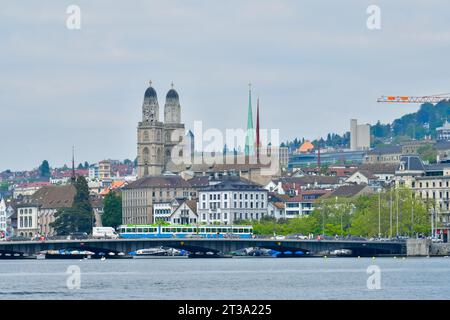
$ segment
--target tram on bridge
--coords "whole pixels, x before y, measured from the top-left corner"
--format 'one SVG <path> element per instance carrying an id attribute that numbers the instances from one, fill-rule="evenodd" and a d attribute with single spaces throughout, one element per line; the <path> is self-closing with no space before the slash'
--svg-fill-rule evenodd
<path id="1" fill-rule="evenodd" d="M 117 228 L 120 238 L 130 239 L 151 238 L 193 238 L 197 237 L 202 238 L 239 238 L 248 239 L 253 237 L 253 230 L 252 226 L 202 225 L 195 226 L 193 225 L 122 225 Z"/>

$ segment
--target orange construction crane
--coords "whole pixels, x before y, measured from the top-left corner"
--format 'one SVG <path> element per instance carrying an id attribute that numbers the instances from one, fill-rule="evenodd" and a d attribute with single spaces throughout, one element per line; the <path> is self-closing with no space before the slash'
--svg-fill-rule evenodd
<path id="1" fill-rule="evenodd" d="M 431 103 L 435 104 L 441 101 L 445 100 L 450 101 L 450 93 L 446 93 L 448 94 L 442 94 L 426 96 L 383 96 L 377 99 L 377 102 L 404 103 Z"/>

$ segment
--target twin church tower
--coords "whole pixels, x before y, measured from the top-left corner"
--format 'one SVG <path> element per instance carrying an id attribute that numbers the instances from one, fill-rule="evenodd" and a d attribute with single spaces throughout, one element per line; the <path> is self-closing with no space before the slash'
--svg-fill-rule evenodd
<path id="1" fill-rule="evenodd" d="M 164 107 L 164 122 L 159 121 L 159 107 L 157 94 L 150 80 L 150 84 L 145 93 L 142 108 L 142 121 L 139 122 L 137 132 L 137 159 L 138 171 L 137 173 L 139 178 L 151 175 L 159 175 L 164 172 L 171 158 L 172 149 L 182 140 L 185 133 L 185 126 L 181 121 L 181 108 L 177 91 L 173 87 L 166 93 L 166 101 Z"/>
<path id="2" fill-rule="evenodd" d="M 185 126 L 181 121 L 181 109 L 178 92 L 172 87 L 167 93 L 164 108 L 164 122 L 159 121 L 159 107 L 157 94 L 150 80 L 150 85 L 145 91 L 142 109 L 142 121 L 139 122 L 137 130 L 137 170 L 138 178 L 149 176 L 161 175 L 165 171 L 171 168 L 172 151 L 175 146 L 182 142 L 185 134 Z M 259 162 L 261 144 L 260 139 L 259 114 L 259 98 L 257 104 L 256 133 L 253 126 L 252 100 L 251 97 L 251 86 L 249 83 L 248 113 L 247 130 L 245 140 L 245 158 L 256 156 L 257 162 Z M 183 157 L 182 150 L 180 150 L 178 156 Z M 191 145 L 191 152 L 193 152 L 193 146 Z"/>

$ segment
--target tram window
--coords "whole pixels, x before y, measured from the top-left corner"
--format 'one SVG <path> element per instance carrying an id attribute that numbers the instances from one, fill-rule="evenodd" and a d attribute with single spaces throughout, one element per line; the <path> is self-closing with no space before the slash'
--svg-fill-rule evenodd
<path id="1" fill-rule="evenodd" d="M 147 228 L 143 228 L 143 232 L 146 233 L 150 232 L 149 231 L 149 229 Z"/>
<path id="2" fill-rule="evenodd" d="M 206 233 L 210 233 L 211 231 L 211 229 L 210 228 L 206 228 Z"/>
<path id="3" fill-rule="evenodd" d="M 137 228 L 137 233 L 142 233 L 143 231 L 143 229 L 141 228 Z"/>
<path id="4" fill-rule="evenodd" d="M 187 228 L 183 228 L 181 229 L 183 233 L 189 232 L 187 231 L 188 229 Z"/>
<path id="5" fill-rule="evenodd" d="M 200 228 L 200 233 L 205 233 L 205 228 Z"/>

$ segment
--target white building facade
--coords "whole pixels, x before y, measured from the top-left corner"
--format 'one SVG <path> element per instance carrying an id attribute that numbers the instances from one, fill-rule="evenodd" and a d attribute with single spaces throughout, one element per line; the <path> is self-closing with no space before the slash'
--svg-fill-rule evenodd
<path id="1" fill-rule="evenodd" d="M 38 213 L 39 209 L 38 205 L 31 204 L 27 204 L 22 206 L 22 205 L 18 207 L 17 212 L 17 235 L 25 237 L 31 238 L 37 235 L 39 231 L 38 228 Z"/>
<path id="2" fill-rule="evenodd" d="M 231 225 L 240 220 L 259 220 L 267 215 L 268 197 L 268 191 L 257 185 L 240 179 L 228 179 L 204 189 L 199 190 L 199 201 L 197 211 L 200 222 L 204 224 L 216 224 Z"/>
<path id="3" fill-rule="evenodd" d="M 0 238 L 4 237 L 6 236 L 7 226 L 7 207 L 5 202 L 3 198 L 0 201 Z"/>

